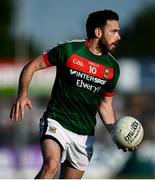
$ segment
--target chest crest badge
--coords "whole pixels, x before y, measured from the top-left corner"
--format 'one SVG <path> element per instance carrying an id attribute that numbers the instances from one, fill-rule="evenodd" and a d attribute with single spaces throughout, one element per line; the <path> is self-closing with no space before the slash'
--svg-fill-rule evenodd
<path id="1" fill-rule="evenodd" d="M 57 128 L 53 126 L 52 125 L 49 129 L 50 132 L 52 133 L 56 133 L 56 130 Z"/>
<path id="2" fill-rule="evenodd" d="M 109 76 L 110 70 L 106 68 L 104 70 L 104 75 L 103 73 L 104 78 L 108 78 Z"/>

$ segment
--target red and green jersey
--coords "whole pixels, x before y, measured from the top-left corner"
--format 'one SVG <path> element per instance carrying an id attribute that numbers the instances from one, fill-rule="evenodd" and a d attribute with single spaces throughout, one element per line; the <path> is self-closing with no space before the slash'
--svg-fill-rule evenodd
<path id="1" fill-rule="evenodd" d="M 47 118 L 51 118 L 58 121 L 63 127 L 73 132 L 80 134 L 86 135 L 93 134 L 95 129 L 96 121 L 95 117 L 100 103 L 103 96 L 112 96 L 115 87 L 118 80 L 119 74 L 119 65 L 109 52 L 106 55 L 100 56 L 95 55 L 88 50 L 86 45 L 86 41 L 73 41 L 60 44 L 42 55 L 45 63 L 49 66 L 55 66 L 57 67 L 55 83 L 54 84 L 50 100 L 48 104 L 47 110 L 44 115 Z"/>

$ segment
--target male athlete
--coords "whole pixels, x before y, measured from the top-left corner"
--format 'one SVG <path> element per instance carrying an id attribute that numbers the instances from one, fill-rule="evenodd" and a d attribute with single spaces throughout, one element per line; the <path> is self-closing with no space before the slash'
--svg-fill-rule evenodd
<path id="1" fill-rule="evenodd" d="M 110 130 L 115 121 L 115 116 L 112 105 L 112 101 L 115 87 L 119 77 L 119 65 L 110 53 L 113 51 L 120 39 L 119 17 L 116 13 L 110 10 L 104 10 L 91 13 L 88 17 L 86 24 L 87 39 L 82 41 L 76 41 L 66 42 L 57 46 L 37 57 L 26 65 L 21 72 L 19 82 L 18 96 L 16 101 L 11 110 L 10 118 L 16 122 L 19 118 L 19 114 L 24 119 L 24 109 L 27 105 L 31 110 L 32 106 L 31 101 L 28 96 L 28 87 L 34 73 L 39 70 L 54 66 L 57 68 L 56 77 L 52 93 L 46 111 L 40 121 L 40 138 L 43 157 L 43 164 L 41 169 L 35 178 L 53 178 L 57 172 L 61 161 L 61 167 L 60 178 L 71 178 L 78 179 L 82 177 L 88 165 L 93 153 L 94 131 L 96 123 L 95 117 L 97 112 L 98 111 L 102 120 L 106 127 Z"/>

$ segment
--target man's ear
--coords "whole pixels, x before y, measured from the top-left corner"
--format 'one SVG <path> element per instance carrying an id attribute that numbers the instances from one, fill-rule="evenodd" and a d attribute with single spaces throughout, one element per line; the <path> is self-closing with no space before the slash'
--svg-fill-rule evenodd
<path id="1" fill-rule="evenodd" d="M 101 38 L 102 37 L 102 33 L 103 33 L 101 29 L 100 28 L 96 28 L 95 31 L 95 35 L 97 38 Z"/>

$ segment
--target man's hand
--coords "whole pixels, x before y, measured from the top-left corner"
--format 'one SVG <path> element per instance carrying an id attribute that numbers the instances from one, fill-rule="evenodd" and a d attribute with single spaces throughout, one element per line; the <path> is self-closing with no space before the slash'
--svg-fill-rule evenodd
<path id="1" fill-rule="evenodd" d="M 106 124 L 106 127 L 109 132 L 110 133 L 113 140 L 116 145 L 117 145 L 118 149 L 121 149 L 125 152 L 130 151 L 131 152 L 136 150 L 139 148 L 137 146 L 132 148 L 128 148 L 122 145 L 114 139 L 113 135 L 114 125 L 115 124 Z"/>
<path id="2" fill-rule="evenodd" d="M 132 148 L 128 148 L 121 145 L 115 142 L 119 150 L 120 149 L 121 149 L 125 152 L 129 151 L 132 152 L 138 149 L 138 147 L 137 146 Z"/>
<path id="3" fill-rule="evenodd" d="M 17 98 L 17 99 L 13 105 L 11 109 L 10 115 L 10 119 L 13 121 L 18 121 L 19 119 L 19 115 L 23 121 L 24 117 L 24 110 L 25 106 L 28 106 L 29 109 L 32 109 L 32 105 L 31 101 L 28 97 L 24 95 L 25 96 L 21 96 Z"/>
<path id="4" fill-rule="evenodd" d="M 121 149 L 125 152 L 130 151 L 130 152 L 134 151 L 138 149 L 138 146 L 131 148 L 126 147 L 122 145 L 118 142 L 116 141 L 112 138 L 115 144 L 117 145 L 118 149 Z"/>

